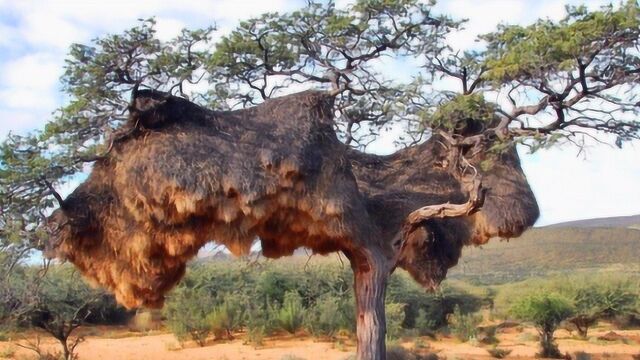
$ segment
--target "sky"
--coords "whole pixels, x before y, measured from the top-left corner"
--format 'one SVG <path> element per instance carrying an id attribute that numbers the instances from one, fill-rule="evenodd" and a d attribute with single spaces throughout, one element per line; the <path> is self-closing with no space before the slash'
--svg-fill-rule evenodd
<path id="1" fill-rule="evenodd" d="M 59 77 L 63 74 L 64 59 L 71 43 L 87 43 L 93 38 L 110 33 L 118 33 L 135 25 L 138 19 L 156 16 L 158 36 L 166 41 L 178 34 L 180 29 L 205 27 L 215 22 L 218 27 L 217 36 L 227 33 L 242 19 L 268 12 L 292 10 L 304 5 L 304 0 L 184 0 L 178 1 L 122 0 L 50 0 L 46 1 L 12 0 L 0 0 L 0 140 L 9 132 L 23 133 L 43 127 L 55 109 L 65 102 L 60 89 Z M 628 143 L 622 150 L 604 145 L 594 146 L 579 154 L 576 147 L 566 147 L 540 151 L 532 155 L 521 151 L 523 167 L 541 208 L 541 218 L 536 225 L 541 225 L 579 219 L 640 214 L 640 142 Z M 463 49 L 479 46 L 475 41 L 476 35 L 492 31 L 500 23 L 528 25 L 538 18 L 560 19 L 564 14 L 564 4 L 584 4 L 593 9 L 609 2 L 597 0 L 574 1 L 542 0 L 441 0 L 434 12 L 469 19 L 464 31 L 452 35 L 449 40 L 455 47 Z M 376 143 L 373 150 L 382 153 L 392 151 L 392 138 L 389 134 Z M 343 5 L 347 0 L 337 0 L 337 6 Z M 390 76 L 404 76 L 396 71 Z"/>

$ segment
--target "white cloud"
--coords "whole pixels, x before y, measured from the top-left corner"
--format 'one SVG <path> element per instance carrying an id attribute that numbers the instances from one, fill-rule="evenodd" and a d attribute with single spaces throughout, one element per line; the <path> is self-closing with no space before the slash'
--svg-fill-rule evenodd
<path id="1" fill-rule="evenodd" d="M 523 166 L 529 182 L 534 190 L 541 209 L 541 217 L 538 224 L 543 225 L 551 223 L 579 219 L 638 214 L 640 199 L 640 169 L 637 162 L 640 157 L 640 144 L 636 142 L 625 146 L 622 150 L 602 145 L 588 149 L 586 155 L 578 155 L 578 149 L 570 146 L 540 151 L 532 155 L 522 154 Z"/>
<path id="2" fill-rule="evenodd" d="M 41 126 L 48 117 L 48 112 L 40 113 L 42 112 L 30 112 L 17 110 L 4 110 L 0 105 L 0 139 L 3 139 L 10 132 L 23 134 Z"/>
<path id="3" fill-rule="evenodd" d="M 59 105 L 57 95 L 58 79 L 62 71 L 62 61 L 47 53 L 34 53 L 4 63 L 0 70 L 0 123 L 2 127 L 0 136 L 4 136 L 9 130 L 25 132 L 44 123 L 49 118 L 49 114 Z"/>
<path id="4" fill-rule="evenodd" d="M 157 20 L 155 28 L 157 37 L 161 40 L 168 41 L 174 38 L 180 34 L 181 30 L 187 27 L 185 23 L 180 20 L 162 17 L 159 17 L 155 19 Z"/>
<path id="5" fill-rule="evenodd" d="M 80 28 L 62 17 L 52 16 L 52 14 L 44 8 L 23 15 L 21 27 L 21 34 L 22 38 L 34 46 L 41 48 L 51 47 L 57 50 L 66 49 L 74 39 L 83 38 L 87 38 L 87 31 Z"/>
<path id="6" fill-rule="evenodd" d="M 438 4 L 435 9 L 440 13 L 451 15 L 455 19 L 466 19 L 470 20 L 464 26 L 464 30 L 450 35 L 449 40 L 455 49 L 467 49 L 477 47 L 475 41 L 478 35 L 493 31 L 499 23 L 508 23 L 521 22 L 527 13 L 527 4 L 521 1 L 503 0 L 489 0 L 481 1 L 459 0 L 454 0 L 450 1 L 444 1 Z"/>

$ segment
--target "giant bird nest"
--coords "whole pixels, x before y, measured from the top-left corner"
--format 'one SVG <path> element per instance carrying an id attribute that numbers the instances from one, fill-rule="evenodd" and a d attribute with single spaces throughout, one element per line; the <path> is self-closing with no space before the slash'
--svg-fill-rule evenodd
<path id="1" fill-rule="evenodd" d="M 123 129 L 128 135 L 115 142 L 108 156 L 97 161 L 88 179 L 73 192 L 50 218 L 59 230 L 55 245 L 57 255 L 74 263 L 86 277 L 114 292 L 118 301 L 128 307 L 162 305 L 164 296 L 183 276 L 187 261 L 195 256 L 201 247 L 212 240 L 223 244 L 235 255 L 246 254 L 258 240 L 264 255 L 270 257 L 290 256 L 296 248 L 306 247 L 319 254 L 341 251 L 354 261 L 362 250 L 373 243 L 383 248 L 391 248 L 400 235 L 403 220 L 412 211 L 426 204 L 466 200 L 458 181 L 439 164 L 446 156 L 446 149 L 435 137 L 426 143 L 386 157 L 364 154 L 349 148 L 339 141 L 334 130 L 332 97 L 320 92 L 305 92 L 267 101 L 262 105 L 245 110 L 221 112 L 204 109 L 184 99 L 152 91 L 141 91 L 132 105 L 130 119 Z M 517 235 L 537 217 L 537 207 L 520 169 L 517 155 L 514 151 L 502 156 L 494 173 L 500 175 L 494 180 L 489 176 L 485 182 L 501 190 L 488 193 L 484 211 L 472 216 L 427 222 L 413 233 L 399 262 L 421 283 L 431 286 L 443 279 L 447 269 L 457 263 L 462 245 L 485 242 L 493 235 Z M 498 199 L 513 199 L 512 204 L 493 205 L 491 195 Z"/>

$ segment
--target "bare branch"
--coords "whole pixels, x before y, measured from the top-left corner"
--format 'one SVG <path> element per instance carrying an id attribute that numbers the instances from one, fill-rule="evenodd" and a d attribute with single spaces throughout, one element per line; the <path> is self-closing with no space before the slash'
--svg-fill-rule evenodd
<path id="1" fill-rule="evenodd" d="M 410 213 L 405 220 L 404 231 L 405 236 L 414 230 L 421 223 L 430 219 L 438 219 L 452 217 L 457 217 L 472 214 L 481 208 L 484 202 L 484 192 L 480 178 L 477 174 L 472 180 L 468 201 L 462 204 L 452 204 L 448 202 L 443 204 L 431 205 L 425 206 Z"/>

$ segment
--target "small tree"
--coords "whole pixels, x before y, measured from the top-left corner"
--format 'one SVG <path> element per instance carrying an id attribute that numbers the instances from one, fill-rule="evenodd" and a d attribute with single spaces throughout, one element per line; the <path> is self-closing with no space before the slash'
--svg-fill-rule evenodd
<path id="1" fill-rule="evenodd" d="M 60 343 L 64 359 L 76 359 L 77 355 L 74 352 L 77 346 L 84 341 L 84 336 L 74 336 L 75 330 L 86 323 L 87 319 L 91 316 L 100 316 L 101 304 L 108 295 L 102 291 L 89 288 L 71 267 L 52 267 L 42 279 L 34 270 L 28 279 L 28 283 L 22 288 L 26 291 L 20 298 L 21 305 L 17 310 L 16 320 L 21 324 L 40 328 L 53 337 Z M 41 354 L 38 343 L 29 345 L 19 345 Z"/>
<path id="2" fill-rule="evenodd" d="M 586 338 L 588 334 L 588 329 L 597 323 L 599 317 L 610 318 L 633 311 L 637 300 L 636 295 L 630 290 L 631 284 L 624 282 L 616 282 L 607 284 L 590 284 L 576 290 L 574 297 L 574 301 L 576 309 L 576 314 L 568 320 L 576 327 L 581 338 Z"/>
<path id="3" fill-rule="evenodd" d="M 569 300 L 557 294 L 552 293 L 550 294 L 539 294 L 527 295 L 518 300 L 510 309 L 512 315 L 521 320 L 530 321 L 534 323 L 540 335 L 541 352 L 537 356 L 549 358 L 563 358 L 554 340 L 554 333 L 561 321 L 566 319 L 573 314 L 574 310 L 573 306 Z"/>

